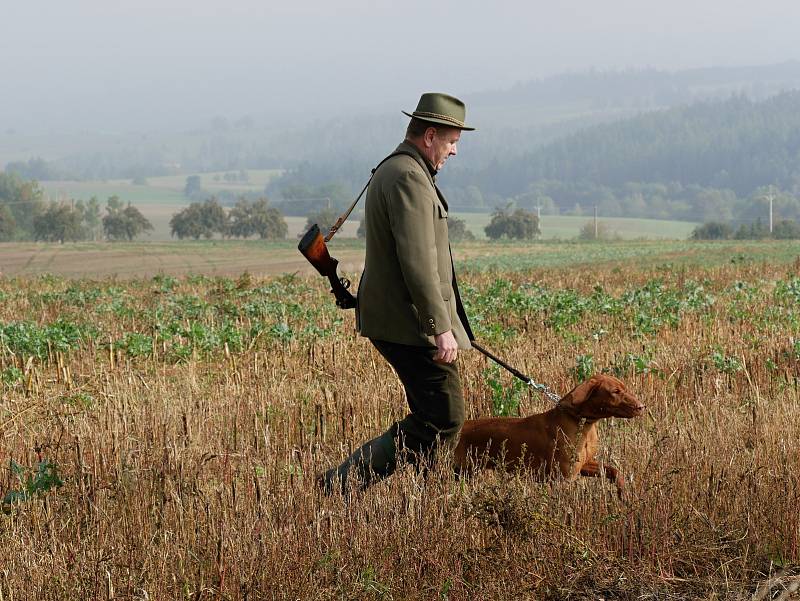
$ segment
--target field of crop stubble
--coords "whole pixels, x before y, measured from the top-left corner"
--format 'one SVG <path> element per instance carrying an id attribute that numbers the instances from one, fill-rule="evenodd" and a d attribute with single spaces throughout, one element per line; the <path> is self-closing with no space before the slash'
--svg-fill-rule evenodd
<path id="1" fill-rule="evenodd" d="M 50 276 L 0 280 L 0 496 L 0 599 L 596 599 L 787 598 L 800 584 L 800 260 L 794 247 L 774 243 L 639 255 L 601 261 L 566 260 L 547 267 L 482 258 L 461 267 L 463 288 L 478 336 L 514 364 L 563 393 L 594 370 L 619 374 L 649 407 L 643 418 L 601 422 L 602 455 L 626 474 L 629 497 L 619 502 L 611 486 L 595 478 L 544 486 L 519 475 L 484 474 L 458 481 L 441 465 L 424 481 L 409 468 L 378 484 L 352 504 L 317 497 L 312 477 L 405 413 L 402 391 L 384 361 L 353 333 L 352 313 L 337 311 L 320 277 L 226 278 L 160 276 L 135 280 L 73 280 Z M 548 408 L 548 401 L 525 390 L 473 351 L 459 357 L 469 416 L 526 414 Z"/>

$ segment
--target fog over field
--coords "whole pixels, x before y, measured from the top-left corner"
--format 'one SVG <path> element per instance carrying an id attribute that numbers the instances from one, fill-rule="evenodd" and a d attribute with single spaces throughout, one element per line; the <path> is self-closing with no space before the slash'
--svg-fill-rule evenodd
<path id="1" fill-rule="evenodd" d="M 413 0 L 402 4 L 353 0 L 282 3 L 241 0 L 229 3 L 179 0 L 165 3 L 152 0 L 112 3 L 94 0 L 61 3 L 5 3 L 3 24 L 0 28 L 0 103 L 0 131 L 35 133 L 90 131 L 118 132 L 179 130 L 199 126 L 218 116 L 233 120 L 250 115 L 259 125 L 282 125 L 362 112 L 378 113 L 413 108 L 420 91 L 446 90 L 469 99 L 471 94 L 563 72 L 654 67 L 671 70 L 700 67 L 776 63 L 800 58 L 795 28 L 800 19 L 800 4 L 786 0 L 758 2 L 719 0 L 660 3 L 621 0 L 599 3 L 504 2 L 491 6 L 483 2 L 446 0 L 435 3 Z"/>
<path id="2" fill-rule="evenodd" d="M 800 212 L 800 46 L 795 42 L 800 4 L 771 0 L 759 3 L 679 0 L 670 4 L 631 1 L 548 3 L 409 2 L 399 3 L 361 1 L 280 3 L 187 1 L 105 3 L 87 0 L 60 4 L 27 3 L 8 10 L 0 32 L 0 168 L 5 174 L 41 184 L 41 203 L 107 202 L 110 197 L 141 206 L 154 221 L 156 238 L 167 238 L 170 216 L 184 205 L 216 197 L 227 210 L 244 196 L 251 202 L 264 197 L 285 216 L 301 220 L 322 209 L 343 210 L 363 185 L 369 171 L 401 140 L 407 117 L 423 91 L 446 91 L 466 101 L 468 123 L 478 128 L 462 138 L 457 157 L 437 180 L 454 212 L 484 214 L 509 206 L 550 216 L 655 219 L 697 224 L 720 218 L 735 229 L 771 219 L 766 197 L 773 198 L 774 219 L 797 222 Z M 46 206 L 24 207 L 25 195 L 16 183 L 0 196 L 12 218 L 4 218 L 0 240 L 34 238 L 32 215 Z M 188 181 L 202 176 L 202 186 L 190 188 Z"/>

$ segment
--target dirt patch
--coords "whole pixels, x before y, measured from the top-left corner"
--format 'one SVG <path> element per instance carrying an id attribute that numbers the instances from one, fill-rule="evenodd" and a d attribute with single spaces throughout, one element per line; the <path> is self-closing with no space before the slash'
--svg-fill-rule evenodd
<path id="1" fill-rule="evenodd" d="M 151 277 L 159 273 L 172 274 L 237 275 L 246 271 L 254 275 L 271 275 L 296 272 L 304 274 L 316 273 L 305 259 L 292 247 L 271 247 L 264 245 L 214 244 L 216 245 L 176 243 L 158 244 L 129 244 L 119 245 L 106 243 L 65 245 L 41 244 L 0 244 L 0 277 L 31 276 L 47 273 L 61 276 L 95 278 L 114 276 L 122 278 Z M 363 250 L 349 249 L 336 253 L 343 271 L 360 271 L 363 267 Z"/>

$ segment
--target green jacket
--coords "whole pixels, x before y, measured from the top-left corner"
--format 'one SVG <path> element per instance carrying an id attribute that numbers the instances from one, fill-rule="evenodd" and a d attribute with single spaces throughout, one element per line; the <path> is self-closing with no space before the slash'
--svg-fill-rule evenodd
<path id="1" fill-rule="evenodd" d="M 366 233 L 366 251 L 365 266 L 358 290 L 357 327 L 363 337 L 416 346 L 435 346 L 433 335 L 452 330 L 460 349 L 470 349 L 469 337 L 457 310 L 460 300 L 454 287 L 454 275 L 447 228 L 447 203 L 435 184 L 434 172 L 414 145 L 404 141 L 395 152 L 411 153 L 393 156 L 379 165 L 368 188 L 365 205 Z"/>

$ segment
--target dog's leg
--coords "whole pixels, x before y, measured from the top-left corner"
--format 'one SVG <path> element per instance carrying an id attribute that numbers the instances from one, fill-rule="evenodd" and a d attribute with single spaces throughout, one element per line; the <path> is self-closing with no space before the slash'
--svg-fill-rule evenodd
<path id="1" fill-rule="evenodd" d="M 616 486 L 618 495 L 620 499 L 624 497 L 624 478 L 618 469 L 612 466 L 605 464 L 600 464 L 593 460 L 585 462 L 580 471 L 582 476 L 591 477 L 601 477 L 605 472 L 605 477 Z"/>

